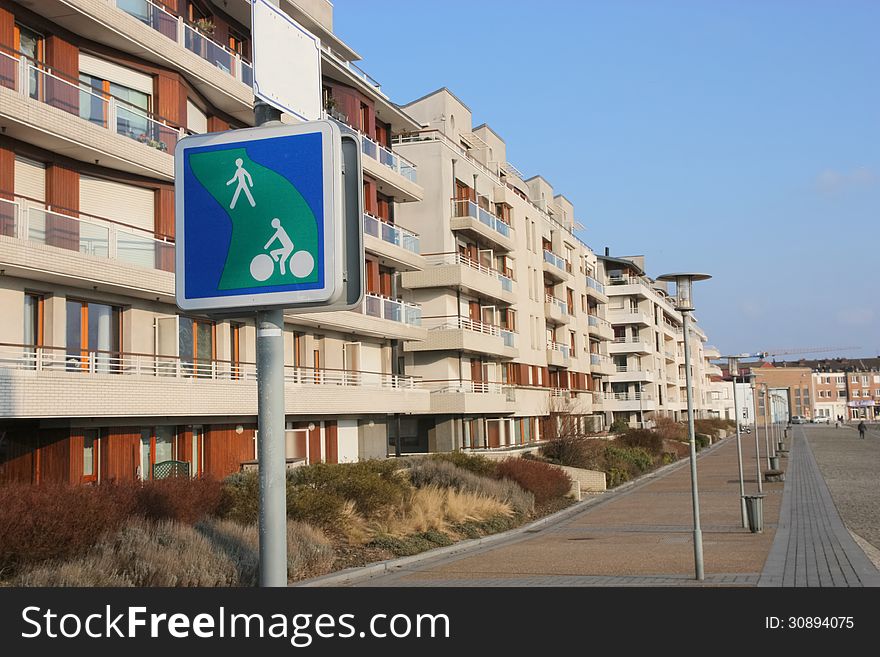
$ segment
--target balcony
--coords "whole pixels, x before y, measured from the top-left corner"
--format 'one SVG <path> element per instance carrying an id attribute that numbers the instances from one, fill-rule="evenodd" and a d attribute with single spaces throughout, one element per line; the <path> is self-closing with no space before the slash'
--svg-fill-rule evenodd
<path id="1" fill-rule="evenodd" d="M 548 366 L 561 368 L 568 367 L 570 360 L 570 347 L 565 344 L 549 341 L 546 349 Z"/>
<path id="2" fill-rule="evenodd" d="M 633 296 L 639 296 L 644 298 L 648 298 L 651 291 L 650 285 L 643 279 L 639 277 L 627 276 L 608 277 L 607 293 L 611 296 L 618 296 L 622 295 Z"/>
<path id="3" fill-rule="evenodd" d="M 656 406 L 651 393 L 627 392 L 604 392 L 605 409 L 613 411 L 650 411 L 655 410 Z"/>
<path id="4" fill-rule="evenodd" d="M 398 154 L 380 145 L 367 136 L 359 132 L 363 156 L 362 161 L 364 172 L 371 175 L 392 186 L 394 190 L 387 190 L 380 188 L 384 193 L 395 196 L 396 200 L 403 202 L 418 201 L 423 198 L 423 188 L 417 184 L 416 166 Z"/>
<path id="5" fill-rule="evenodd" d="M 616 369 L 613 362 L 609 356 L 597 353 L 590 353 L 591 373 L 595 375 L 609 376 L 615 373 Z"/>
<path id="6" fill-rule="evenodd" d="M 380 256 L 380 263 L 400 271 L 422 270 L 426 263 L 420 254 L 420 240 L 418 235 L 399 226 L 388 223 L 368 213 L 364 213 L 363 218 L 365 250 Z"/>
<path id="7" fill-rule="evenodd" d="M 613 340 L 614 336 L 612 325 L 607 320 L 592 314 L 588 314 L 588 334 L 595 336 L 602 340 L 609 341 Z"/>
<path id="8" fill-rule="evenodd" d="M 548 249 L 543 249 L 543 271 L 552 279 L 559 282 L 564 282 L 569 280 L 571 276 L 570 271 L 570 264 L 564 259 Z"/>
<path id="9" fill-rule="evenodd" d="M 654 352 L 651 344 L 637 337 L 615 337 L 608 347 L 609 354 L 628 354 L 632 353 L 641 354 L 649 354 Z"/>
<path id="10" fill-rule="evenodd" d="M 675 362 L 676 358 L 676 354 L 675 350 L 671 349 L 664 349 L 663 351 L 664 359 L 669 363 Z"/>
<path id="11" fill-rule="evenodd" d="M 167 180 L 173 179 L 173 160 L 171 156 L 178 139 L 187 134 L 183 128 L 169 124 L 157 116 L 117 98 L 96 90 L 79 82 L 51 72 L 45 64 L 0 52 L 0 113 L 4 118 L 7 135 L 91 164 L 99 159 L 102 165 L 113 165 L 123 170 L 143 175 L 158 176 Z M 143 146 L 131 147 L 133 141 Z"/>
<path id="12" fill-rule="evenodd" d="M 568 324 L 571 320 L 571 316 L 569 312 L 569 308 L 567 303 L 551 295 L 547 294 L 545 297 L 545 317 L 547 321 L 557 324 Z"/>
<path id="13" fill-rule="evenodd" d="M 511 251 L 514 247 L 511 227 L 499 218 L 473 201 L 468 200 L 451 199 L 451 217 L 450 228 L 454 231 L 460 231 L 475 239 L 491 243 L 494 248 L 504 251 Z"/>
<path id="14" fill-rule="evenodd" d="M 198 361 L 148 354 L 68 351 L 64 348 L 0 344 L 0 417 L 30 418 L 75 417 L 179 417 L 257 415 L 256 365 L 251 363 L 209 360 Z M 415 378 L 375 372 L 318 369 L 284 366 L 285 412 L 289 414 L 394 413 L 423 413 L 430 411 L 430 397 Z"/>
<path id="15" fill-rule="evenodd" d="M 598 300 L 601 303 L 608 303 L 608 298 L 606 289 L 604 285 L 594 278 L 586 274 L 585 278 L 587 287 L 586 288 L 587 294 Z"/>
<path id="16" fill-rule="evenodd" d="M 360 308 L 352 311 L 337 311 L 313 313 L 302 313 L 289 316 L 291 321 L 299 325 L 324 329 L 335 329 L 345 333 L 380 338 L 421 341 L 425 339 L 427 332 L 421 325 L 422 309 L 420 305 L 367 292 Z"/>
<path id="17" fill-rule="evenodd" d="M 67 283 L 71 280 L 92 284 L 106 291 L 116 291 L 127 295 L 154 299 L 158 296 L 170 301 L 174 294 L 174 242 L 156 239 L 151 232 L 108 219 L 81 214 L 77 217 L 49 210 L 42 204 L 18 197 L 16 201 L 0 199 L 0 263 L 7 274 L 56 283 Z"/>
<path id="18" fill-rule="evenodd" d="M 632 366 L 626 365 L 615 365 L 615 373 L 610 378 L 610 382 L 654 382 L 656 379 L 656 374 L 652 371 L 647 370 L 637 365 Z"/>
<path id="19" fill-rule="evenodd" d="M 510 304 L 515 303 L 517 298 L 514 292 L 514 283 L 512 279 L 496 270 L 474 261 L 458 252 L 425 254 L 426 266 L 424 270 L 403 272 L 401 278 L 403 288 L 412 289 L 448 287 L 484 297 L 489 297 Z"/>
<path id="20" fill-rule="evenodd" d="M 609 308 L 607 311 L 607 318 L 613 324 L 637 324 L 647 326 L 651 326 L 653 323 L 651 316 L 649 314 L 639 310 L 615 308 Z"/>
<path id="21" fill-rule="evenodd" d="M 421 382 L 421 388 L 430 391 L 431 412 L 439 414 L 472 414 L 476 415 L 495 414 L 507 414 L 515 412 L 517 407 L 515 389 L 497 382 L 481 382 L 455 379 L 457 380 L 428 380 Z"/>
<path id="22" fill-rule="evenodd" d="M 480 354 L 487 354 L 505 358 L 514 358 L 518 356 L 515 333 L 498 326 L 458 316 L 445 316 L 441 317 L 425 317 L 422 324 L 427 328 L 427 335 L 422 342 L 407 342 L 404 346 L 405 351 L 462 351 Z"/>

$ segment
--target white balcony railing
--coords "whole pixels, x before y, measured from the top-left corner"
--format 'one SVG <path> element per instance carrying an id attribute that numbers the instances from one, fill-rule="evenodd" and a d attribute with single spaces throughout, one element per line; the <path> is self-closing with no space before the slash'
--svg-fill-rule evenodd
<path id="1" fill-rule="evenodd" d="M 605 294 L 605 286 L 597 280 L 587 274 L 586 279 L 586 283 L 588 287 L 593 289 L 601 293 L 601 294 Z"/>
<path id="2" fill-rule="evenodd" d="M 362 152 L 366 155 L 398 173 L 412 182 L 416 184 L 417 180 L 416 166 L 398 154 L 393 152 L 378 144 L 369 137 L 360 133 L 362 144 Z"/>
<path id="3" fill-rule="evenodd" d="M 569 345 L 564 344 L 553 341 L 548 341 L 547 346 L 547 350 L 552 351 L 556 351 L 562 354 L 565 359 L 568 359 L 570 355 L 570 349 Z"/>
<path id="4" fill-rule="evenodd" d="M 366 292 L 361 310 L 365 315 L 397 322 L 411 326 L 421 326 L 421 305 L 415 304 Z"/>
<path id="5" fill-rule="evenodd" d="M 93 256 L 124 262 L 131 265 L 170 272 L 174 272 L 174 243 L 156 238 L 151 233 L 131 226 L 85 215 L 75 217 L 37 206 L 31 201 L 21 200 L 17 202 L 0 199 L 0 234 L 26 241 L 70 250 Z"/>
<path id="6" fill-rule="evenodd" d="M 569 308 L 567 303 L 549 294 L 545 294 L 545 302 L 554 305 L 558 309 L 561 314 L 565 315 L 569 315 Z"/>
<path id="7" fill-rule="evenodd" d="M 606 320 L 602 318 L 592 314 L 588 314 L 588 325 L 595 327 L 603 327 L 610 328 L 611 324 Z"/>
<path id="8" fill-rule="evenodd" d="M 563 271 L 567 271 L 567 264 L 565 260 L 561 257 L 549 250 L 544 249 L 543 253 L 544 261 Z"/>
<path id="9" fill-rule="evenodd" d="M 142 109 L 126 103 L 84 84 L 65 79 L 50 72 L 45 65 L 30 60 L 23 56 L 19 58 L 0 52 L 0 86 L 15 90 L 23 96 L 67 112 L 113 133 L 121 135 L 164 152 L 172 152 L 179 138 L 187 134 L 183 128 L 170 125 L 155 118 Z"/>
<path id="10" fill-rule="evenodd" d="M 511 234 L 511 227 L 495 215 L 479 206 L 477 203 L 467 199 L 451 199 L 452 211 L 452 217 L 471 217 L 479 221 L 491 229 L 503 236 L 509 238 Z"/>
<path id="11" fill-rule="evenodd" d="M 182 17 L 173 14 L 150 0 L 111 0 L 121 10 L 178 44 L 182 46 L 249 87 L 253 87 L 253 69 L 252 64 L 225 46 L 215 41 L 192 25 L 186 23 Z"/>
<path id="12" fill-rule="evenodd" d="M 511 292 L 513 288 L 513 280 L 504 274 L 481 263 L 477 262 L 458 252 L 449 252 L 445 253 L 426 254 L 425 257 L 429 265 L 433 266 L 454 265 L 459 265 L 466 266 L 492 278 L 496 278 L 500 281 L 502 288 L 506 291 Z"/>
<path id="13" fill-rule="evenodd" d="M 631 392 L 628 393 L 624 392 L 604 392 L 604 399 L 608 400 L 625 401 L 630 401 L 651 400 L 652 398 L 651 394 L 647 393 Z"/>
<path id="14" fill-rule="evenodd" d="M 131 376 L 201 380 L 256 382 L 256 364 L 252 363 L 210 360 L 196 360 L 179 357 L 100 351 L 82 351 L 78 347 L 73 349 L 6 344 L 0 344 L 0 369 L 40 371 L 66 373 L 72 376 L 106 375 L 111 376 Z M 347 370 L 318 369 L 285 365 L 284 378 L 287 384 L 309 386 L 349 386 L 386 389 L 418 389 L 418 378 L 385 373 Z"/>
<path id="15" fill-rule="evenodd" d="M 506 394 L 509 401 L 513 401 L 510 394 L 515 390 L 499 382 L 460 380 L 426 380 L 421 382 L 419 387 L 430 390 L 432 394 L 470 393 L 481 394 Z"/>
<path id="16" fill-rule="evenodd" d="M 369 214 L 363 214 L 364 230 L 365 234 L 375 237 L 384 241 L 401 247 L 415 254 L 419 254 L 420 250 L 420 241 L 418 235 L 401 227 L 385 222 Z"/>

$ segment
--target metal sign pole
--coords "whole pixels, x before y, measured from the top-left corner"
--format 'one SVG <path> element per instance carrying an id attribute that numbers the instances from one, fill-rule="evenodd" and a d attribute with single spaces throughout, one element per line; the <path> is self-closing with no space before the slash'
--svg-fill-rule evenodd
<path id="1" fill-rule="evenodd" d="M 736 423 L 736 438 L 738 462 L 738 468 L 741 506 L 742 526 L 748 528 L 748 520 L 745 496 L 743 466 L 742 456 L 741 435 L 739 412 L 737 389 L 737 384 L 738 372 L 731 372 L 733 375 L 733 392 L 735 412 L 734 413 L 734 419 Z M 729 369 L 735 369 L 736 365 L 731 363 Z"/>
<path id="2" fill-rule="evenodd" d="M 258 461 L 260 492 L 259 531 L 260 570 L 259 583 L 260 587 L 284 587 L 288 585 L 287 558 L 286 459 L 284 433 L 284 374 L 283 309 L 257 311 L 256 331 L 258 406 Z M 259 100 L 254 106 L 257 126 L 280 120 L 280 111 Z"/>

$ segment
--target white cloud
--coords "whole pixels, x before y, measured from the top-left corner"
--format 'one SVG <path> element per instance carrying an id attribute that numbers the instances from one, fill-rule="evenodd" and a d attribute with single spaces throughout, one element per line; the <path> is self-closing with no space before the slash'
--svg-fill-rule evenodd
<path id="1" fill-rule="evenodd" d="M 815 182 L 818 190 L 824 193 L 837 193 L 849 190 L 873 186 L 880 183 L 880 174 L 867 167 L 859 167 L 850 171 L 838 171 L 831 169 L 826 169 L 818 175 Z"/>

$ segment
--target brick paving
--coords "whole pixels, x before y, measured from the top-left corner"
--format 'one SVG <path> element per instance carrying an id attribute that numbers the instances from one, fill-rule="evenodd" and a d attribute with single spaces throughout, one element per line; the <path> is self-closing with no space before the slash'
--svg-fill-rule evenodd
<path id="1" fill-rule="evenodd" d="M 698 470 L 706 578 L 701 582 L 694 580 L 690 476 L 686 458 L 657 476 L 647 477 L 625 491 L 610 491 L 575 515 L 486 546 L 408 563 L 371 579 L 353 579 L 333 585 L 408 587 L 467 586 L 710 586 L 715 587 L 794 586 L 879 586 L 880 575 L 847 532 L 801 428 L 797 427 L 789 458 L 780 459 L 787 476 L 785 483 L 764 483 L 764 533 L 752 533 L 741 526 L 735 438 L 730 438 L 699 455 Z M 754 436 L 742 436 L 746 494 L 756 493 Z"/>
<path id="2" fill-rule="evenodd" d="M 880 586 L 880 574 L 853 539 L 843 522 L 815 458 L 804 429 L 797 426 L 794 435 L 782 507 L 775 539 L 758 584 L 762 587 L 830 587 Z M 811 427 L 809 433 L 821 431 Z"/>

